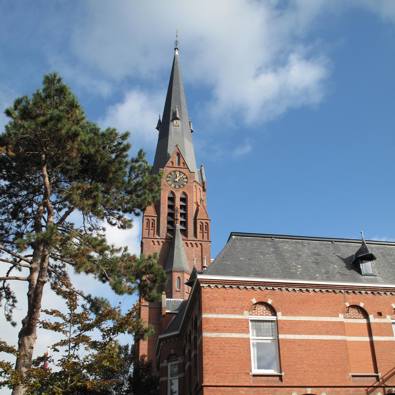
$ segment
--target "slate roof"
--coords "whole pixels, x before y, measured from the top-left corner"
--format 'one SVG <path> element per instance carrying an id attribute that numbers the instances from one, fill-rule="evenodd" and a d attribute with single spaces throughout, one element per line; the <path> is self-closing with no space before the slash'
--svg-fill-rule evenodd
<path id="1" fill-rule="evenodd" d="M 354 262 L 355 255 L 361 247 L 361 240 L 350 239 L 311 237 L 264 234 L 231 233 L 228 242 L 212 264 L 204 271 L 203 275 L 213 275 L 266 278 L 275 280 L 322 281 L 354 283 L 379 283 L 395 285 L 395 242 L 366 241 L 366 245 L 376 259 L 374 263 L 376 276 L 363 276 Z"/>
<path id="2" fill-rule="evenodd" d="M 177 313 L 181 305 L 184 300 L 182 299 L 166 299 L 166 311 L 173 313 Z"/>
<path id="3" fill-rule="evenodd" d="M 175 314 L 173 319 L 165 330 L 161 335 L 164 335 L 176 332 L 180 329 L 180 325 L 182 324 L 182 321 L 187 304 L 187 300 L 183 300 L 180 305 L 179 305 L 177 314 Z"/>
<path id="4" fill-rule="evenodd" d="M 173 239 L 170 246 L 167 259 L 165 265 L 165 271 L 168 272 L 172 271 L 175 272 L 180 272 L 191 273 L 188 262 L 183 242 L 179 224 L 177 224 L 175 230 L 174 234 Z"/>
<path id="5" fill-rule="evenodd" d="M 196 166 L 195 154 L 192 139 L 192 133 L 190 121 L 187 108 L 187 103 L 184 90 L 181 73 L 178 48 L 176 47 L 173 62 L 164 109 L 162 119 L 158 124 L 159 134 L 157 147 L 154 160 L 153 169 L 157 172 L 165 166 L 176 146 L 178 146 L 191 172 L 195 172 L 195 176 L 198 181 L 199 175 Z M 179 120 L 180 126 L 176 127 L 173 122 L 175 118 Z"/>

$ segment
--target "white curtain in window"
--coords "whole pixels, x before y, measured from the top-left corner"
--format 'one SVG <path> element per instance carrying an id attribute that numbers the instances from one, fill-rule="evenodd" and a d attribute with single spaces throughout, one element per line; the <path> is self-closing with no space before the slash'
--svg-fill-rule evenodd
<path id="1" fill-rule="evenodd" d="M 268 340 L 269 341 L 262 341 L 256 340 L 252 342 L 253 357 L 254 367 L 255 370 L 265 370 L 279 372 L 277 349 L 277 342 Z"/>
<path id="2" fill-rule="evenodd" d="M 276 338 L 277 336 L 276 323 L 273 319 L 272 321 L 252 321 L 251 324 L 251 336 L 254 337 L 263 337 Z"/>
<path id="3" fill-rule="evenodd" d="M 268 371 L 279 372 L 278 342 L 277 341 L 277 328 L 275 320 L 254 320 L 250 322 L 251 334 L 250 332 L 251 339 L 252 365 L 253 371 Z"/>

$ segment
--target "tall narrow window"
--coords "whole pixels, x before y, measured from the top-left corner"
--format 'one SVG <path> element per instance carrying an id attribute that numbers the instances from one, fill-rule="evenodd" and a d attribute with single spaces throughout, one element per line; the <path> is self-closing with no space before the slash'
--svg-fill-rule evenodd
<path id="1" fill-rule="evenodd" d="M 181 231 L 186 237 L 187 233 L 187 211 L 188 199 L 186 193 L 183 192 L 181 195 L 180 200 L 180 225 Z"/>
<path id="2" fill-rule="evenodd" d="M 199 364 L 198 345 L 198 324 L 197 317 L 195 317 L 193 327 L 193 339 L 194 359 L 194 366 L 196 374 L 196 381 L 198 384 L 199 380 Z"/>
<path id="3" fill-rule="evenodd" d="M 205 223 L 204 227 L 205 231 L 204 232 L 206 241 L 207 240 L 209 240 L 209 236 L 208 223 Z"/>
<path id="4" fill-rule="evenodd" d="M 177 152 L 176 159 L 176 165 L 179 166 L 181 165 L 181 155 L 178 153 Z"/>
<path id="5" fill-rule="evenodd" d="M 179 362 L 177 361 L 169 361 L 168 364 L 168 395 L 178 395 L 179 393 L 179 370 L 178 372 L 179 366 Z"/>
<path id="6" fill-rule="evenodd" d="M 199 233 L 200 239 L 204 240 L 202 239 L 204 239 L 204 235 L 203 224 L 204 223 L 200 222 L 199 227 Z"/>
<path id="7" fill-rule="evenodd" d="M 393 334 L 395 337 L 395 320 L 393 320 L 392 323 Z"/>
<path id="8" fill-rule="evenodd" d="M 167 232 L 172 235 L 174 231 L 175 225 L 175 195 L 173 192 L 169 192 L 168 199 L 168 205 L 167 210 L 168 208 L 167 219 Z"/>
<path id="9" fill-rule="evenodd" d="M 264 303 L 256 303 L 250 311 L 250 339 L 251 353 L 252 373 L 261 374 L 279 373 L 280 368 L 279 365 L 278 342 L 277 327 L 277 319 L 275 311 L 271 306 Z"/>
<path id="10" fill-rule="evenodd" d="M 178 276 L 176 279 L 176 289 L 179 290 L 181 289 L 181 278 Z"/>

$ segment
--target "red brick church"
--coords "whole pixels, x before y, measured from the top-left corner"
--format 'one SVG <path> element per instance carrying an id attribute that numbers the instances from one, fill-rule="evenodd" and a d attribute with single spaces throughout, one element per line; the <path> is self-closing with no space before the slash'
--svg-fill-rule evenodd
<path id="1" fill-rule="evenodd" d="M 155 335 L 138 343 L 139 354 L 152 361 L 160 380 L 161 395 L 220 394 L 301 395 L 374 395 L 395 394 L 395 243 L 347 239 L 264 234 L 232 233 L 220 254 L 212 262 L 210 254 L 210 222 L 206 201 L 207 185 L 203 165 L 197 168 L 192 137 L 192 130 L 180 69 L 179 51 L 176 47 L 163 114 L 157 125 L 159 135 L 153 167 L 156 172 L 163 170 L 161 199 L 144 212 L 142 234 L 142 252 L 146 255 L 156 253 L 167 274 L 167 287 L 160 303 L 141 303 L 141 317 L 155 329 Z"/>

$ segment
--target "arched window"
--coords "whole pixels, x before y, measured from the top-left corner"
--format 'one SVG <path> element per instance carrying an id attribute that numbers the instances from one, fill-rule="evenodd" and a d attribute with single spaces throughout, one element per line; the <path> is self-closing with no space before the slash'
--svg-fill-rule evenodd
<path id="1" fill-rule="evenodd" d="M 187 195 L 184 191 L 181 195 L 180 200 L 180 225 L 181 231 L 186 237 L 187 235 L 187 220 L 188 212 L 187 211 L 188 199 Z"/>
<path id="2" fill-rule="evenodd" d="M 151 227 L 150 232 L 151 230 L 151 236 L 154 237 L 156 232 L 155 231 L 155 221 L 153 218 L 151 221 Z"/>
<path id="3" fill-rule="evenodd" d="M 167 216 L 167 232 L 172 235 L 174 233 L 175 225 L 175 195 L 173 192 L 169 192 L 168 197 L 168 205 L 167 207 L 168 211 Z"/>
<path id="4" fill-rule="evenodd" d="M 279 373 L 280 369 L 279 359 L 278 342 L 277 319 L 276 312 L 269 304 L 263 303 L 257 303 L 252 306 L 249 319 L 250 329 L 251 362 L 252 366 L 252 373 L 262 374 Z"/>
<path id="5" fill-rule="evenodd" d="M 176 165 L 179 166 L 181 165 L 181 157 L 180 153 L 177 153 L 176 158 Z"/>
<path id="6" fill-rule="evenodd" d="M 346 312 L 344 316 L 345 320 L 345 333 L 347 337 L 347 344 L 350 366 L 350 374 L 373 373 L 371 374 L 377 373 L 377 367 L 372 332 L 368 313 L 362 307 L 355 305 L 347 306 Z"/>
<path id="7" fill-rule="evenodd" d="M 179 290 L 181 289 L 181 278 L 178 276 L 176 279 L 176 289 Z"/>

